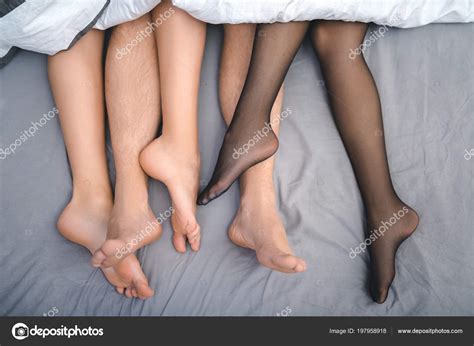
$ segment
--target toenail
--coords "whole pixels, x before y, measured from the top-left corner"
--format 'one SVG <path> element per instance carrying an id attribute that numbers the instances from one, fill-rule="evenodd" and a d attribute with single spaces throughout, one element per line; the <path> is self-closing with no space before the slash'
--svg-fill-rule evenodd
<path id="1" fill-rule="evenodd" d="M 306 270 L 306 265 L 300 263 L 296 265 L 295 270 L 298 272 L 302 272 Z"/>

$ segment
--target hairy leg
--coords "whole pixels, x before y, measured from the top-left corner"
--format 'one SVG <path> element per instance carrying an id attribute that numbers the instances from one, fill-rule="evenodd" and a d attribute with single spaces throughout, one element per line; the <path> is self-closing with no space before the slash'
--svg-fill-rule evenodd
<path id="1" fill-rule="evenodd" d="M 371 256 L 371 276 L 370 291 L 375 302 L 383 303 L 387 297 L 389 288 L 395 275 L 395 254 L 400 244 L 413 233 L 418 223 L 418 217 L 414 210 L 408 207 L 397 195 L 392 185 L 383 136 L 383 125 L 379 95 L 372 75 L 362 55 L 351 54 L 363 41 L 368 25 L 363 23 L 350 23 L 335 21 L 317 21 L 312 34 L 312 41 L 320 62 L 335 120 L 351 162 L 366 209 L 367 223 L 367 235 L 375 239 L 369 248 Z M 403 215 L 395 218 L 396 223 L 390 226 L 388 230 L 381 235 L 376 230 L 394 220 L 394 214 Z"/>
<path id="2" fill-rule="evenodd" d="M 255 250 L 259 261 L 269 268 L 284 272 L 294 272 L 305 271 L 306 263 L 302 260 L 294 256 L 287 239 L 285 229 L 278 212 L 273 181 L 274 157 L 270 157 L 245 171 L 240 178 L 240 188 L 241 200 L 240 207 L 228 231 L 230 239 L 237 245 Z M 252 24 L 224 25 L 224 41 L 221 59 L 219 82 L 219 93 L 222 113 L 227 126 L 231 123 L 234 112 L 241 94 L 250 63 L 256 26 Z M 274 124 L 273 131 L 278 135 L 279 123 L 275 121 L 282 111 L 283 91 L 283 86 L 279 92 L 271 111 L 271 119 Z"/>
<path id="3" fill-rule="evenodd" d="M 309 22 L 289 22 L 258 25 L 248 75 L 233 117 L 226 134 L 213 175 L 209 184 L 201 193 L 198 199 L 198 204 L 206 204 L 226 191 L 237 178 L 250 167 L 272 156 L 278 148 L 278 140 L 269 123 L 271 110 L 290 65 L 300 46 L 308 27 Z"/>
<path id="4" fill-rule="evenodd" d="M 189 241 L 191 248 L 196 252 L 200 247 L 200 228 L 196 219 L 196 201 L 199 185 L 200 158 L 198 143 L 198 96 L 201 66 L 204 50 L 206 34 L 206 24 L 194 18 L 185 12 L 171 5 L 169 1 L 164 1 L 153 10 L 153 19 L 159 18 L 161 13 L 168 11 L 172 14 L 155 32 L 158 51 L 160 71 L 160 82 L 163 116 L 163 130 L 162 135 L 145 148 L 140 157 L 140 162 L 145 172 L 150 176 L 164 183 L 168 188 L 171 198 L 174 211 L 171 220 L 174 232 L 173 243 L 177 251 L 182 253 L 186 251 L 186 241 Z"/>
<path id="5" fill-rule="evenodd" d="M 111 188 L 107 169 L 105 151 L 104 107 L 102 66 L 103 32 L 92 30 L 70 49 L 48 58 L 48 73 L 56 104 L 60 111 L 59 115 L 73 178 L 73 197 L 60 216 L 57 228 L 64 237 L 87 248 L 92 253 L 98 250 L 106 239 L 107 227 L 113 204 Z M 145 298 L 152 295 L 153 291 L 148 287 L 148 283 L 135 256 L 131 257 L 114 267 L 102 269 L 106 277 L 116 288 L 118 292 Z"/>
<path id="6" fill-rule="evenodd" d="M 162 229 L 148 202 L 148 180 L 139 163 L 139 155 L 143 148 L 151 142 L 156 135 L 159 119 L 159 83 L 157 53 L 153 35 L 146 37 L 119 59 L 116 53 L 136 38 L 139 32 L 145 32 L 152 17 L 148 14 L 133 21 L 122 24 L 115 28 L 112 34 L 106 61 L 105 88 L 116 174 L 115 197 L 112 214 L 108 227 L 107 240 L 93 256 L 93 265 L 106 267 L 117 263 L 138 249 L 158 239 L 161 235 Z"/>

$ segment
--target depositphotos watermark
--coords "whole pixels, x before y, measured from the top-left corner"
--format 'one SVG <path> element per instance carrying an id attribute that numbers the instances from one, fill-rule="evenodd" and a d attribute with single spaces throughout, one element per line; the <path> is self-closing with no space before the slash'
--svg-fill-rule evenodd
<path id="1" fill-rule="evenodd" d="M 158 18 L 152 23 L 148 22 L 146 28 L 137 32 L 136 37 L 133 39 L 122 48 L 117 48 L 117 51 L 115 57 L 120 60 L 121 59 L 128 54 L 141 42 L 146 38 L 148 38 L 157 27 L 161 25 L 175 13 L 175 11 L 171 6 L 169 9 L 160 14 Z"/>
<path id="2" fill-rule="evenodd" d="M 474 148 L 469 151 L 466 149 L 465 148 L 465 152 L 464 156 L 465 160 L 470 160 L 474 155 Z"/>
<path id="3" fill-rule="evenodd" d="M 255 132 L 253 137 L 246 143 L 242 147 L 238 148 L 234 148 L 233 155 L 232 153 L 232 158 L 235 160 L 239 159 L 242 155 L 247 154 L 251 149 L 254 146 L 261 140 L 265 137 L 272 131 L 272 127 L 276 126 L 285 119 L 293 112 L 289 107 L 275 118 L 270 121 L 270 123 L 265 122 L 263 128 Z"/>
<path id="4" fill-rule="evenodd" d="M 378 28 L 379 29 L 371 32 L 371 33 L 355 50 L 351 48 L 350 50 L 349 57 L 352 60 L 356 59 L 357 56 L 360 55 L 368 48 L 380 38 L 385 36 L 385 33 L 389 31 L 392 26 L 397 22 L 400 21 L 400 15 L 398 12 L 393 18 L 389 20 L 387 24 L 384 24 Z"/>
<path id="5" fill-rule="evenodd" d="M 366 251 L 367 247 L 371 245 L 378 238 L 383 236 L 386 231 L 391 227 L 395 225 L 399 220 L 409 212 L 408 208 L 405 206 L 397 212 L 392 214 L 394 215 L 387 221 L 382 221 L 381 226 L 373 230 L 368 238 L 366 238 L 364 242 L 360 243 L 357 247 L 350 249 L 349 256 L 353 260 L 357 255 Z"/>
<path id="6" fill-rule="evenodd" d="M 39 128 L 41 128 L 44 126 L 58 114 L 58 110 L 55 106 L 52 110 L 45 114 L 40 118 L 38 122 L 31 122 L 32 126 L 27 129 L 20 132 L 20 136 L 14 140 L 11 144 L 4 148 L 0 148 L 0 160 L 6 159 L 9 155 L 13 155 L 22 144 L 26 142 L 32 137 L 34 137 Z"/>
<path id="7" fill-rule="evenodd" d="M 29 328 L 26 324 L 22 323 L 16 323 L 11 330 L 12 335 L 15 339 L 20 340 L 35 336 L 44 338 L 49 337 L 65 337 L 69 338 L 73 337 L 82 336 L 90 337 L 93 336 L 103 336 L 104 334 L 103 328 L 91 328 L 93 327 L 82 328 L 77 325 L 76 324 L 73 328 L 69 328 L 63 325 L 57 328 L 39 328 L 36 324 L 33 328 Z"/>
<path id="8" fill-rule="evenodd" d="M 175 212 L 174 208 L 172 206 L 164 212 L 161 212 L 157 218 L 152 222 L 148 221 L 147 226 L 143 229 L 137 232 L 137 236 L 130 241 L 126 243 L 126 245 L 121 248 L 116 248 L 116 252 L 115 256 L 120 259 L 125 255 L 132 252 L 132 249 L 138 245 L 142 241 L 153 232 Z"/>
<path id="9" fill-rule="evenodd" d="M 292 309 L 288 306 L 280 312 L 275 314 L 277 315 L 275 316 L 282 317 L 287 317 L 291 315 L 292 313 Z"/>
<path id="10" fill-rule="evenodd" d="M 54 307 L 49 310 L 48 311 L 47 313 L 43 313 L 43 316 L 46 317 L 53 317 L 59 313 L 59 309 L 58 308 L 54 306 Z"/>

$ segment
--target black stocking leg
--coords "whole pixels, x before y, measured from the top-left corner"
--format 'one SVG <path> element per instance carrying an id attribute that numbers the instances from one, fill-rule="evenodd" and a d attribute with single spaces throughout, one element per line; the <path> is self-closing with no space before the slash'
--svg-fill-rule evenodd
<path id="1" fill-rule="evenodd" d="M 335 120 L 351 162 L 366 209 L 367 223 L 367 235 L 372 240 L 369 248 L 371 259 L 371 272 L 370 289 L 372 297 L 377 303 L 383 303 L 387 297 L 389 288 L 395 275 L 395 254 L 400 244 L 413 233 L 418 223 L 418 217 L 415 211 L 402 202 L 395 192 L 392 184 L 386 155 L 380 102 L 377 88 L 362 54 L 358 55 L 356 48 L 363 42 L 368 24 L 331 21 L 320 21 L 315 23 L 312 35 L 313 46 L 319 58 Z"/>
<path id="2" fill-rule="evenodd" d="M 226 191 L 237 178 L 250 167 L 272 156 L 278 148 L 278 140 L 270 126 L 270 115 L 272 107 L 291 63 L 299 48 L 309 25 L 308 21 L 284 23 L 263 24 L 258 26 L 248 75 L 232 121 L 227 131 L 211 181 L 201 193 L 198 199 L 198 204 L 206 204 Z"/>

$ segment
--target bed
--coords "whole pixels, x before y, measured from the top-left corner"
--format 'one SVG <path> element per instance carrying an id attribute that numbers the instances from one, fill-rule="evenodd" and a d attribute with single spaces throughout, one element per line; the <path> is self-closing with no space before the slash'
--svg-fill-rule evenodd
<path id="1" fill-rule="evenodd" d="M 258 265 L 254 252 L 235 246 L 227 237 L 226 230 L 237 208 L 239 199 L 237 183 L 218 200 L 197 210 L 203 236 L 201 251 L 179 255 L 172 246 L 170 223 L 165 222 L 163 239 L 139 251 L 138 255 L 156 295 L 146 301 L 122 297 L 107 283 L 100 270 L 90 266 L 90 252 L 62 238 L 54 227 L 58 216 L 71 197 L 71 177 L 58 117 L 53 117 L 12 154 L 0 160 L 0 315 L 63 316 L 91 315 L 98 316 L 280 316 L 465 315 L 472 316 L 474 312 L 474 160 L 467 159 L 474 146 L 474 24 L 432 24 L 414 29 L 391 28 L 364 52 L 377 83 L 383 106 L 388 156 L 395 186 L 401 197 L 419 212 L 422 221 L 415 233 L 398 251 L 396 278 L 385 305 L 373 303 L 367 291 L 368 254 L 349 258 L 349 249 L 363 241 L 363 207 L 349 161 L 331 115 L 319 66 L 308 40 L 302 46 L 286 78 L 284 108 L 291 108 L 292 114 L 282 122 L 280 145 L 274 177 L 281 214 L 294 252 L 307 260 L 308 272 L 295 275 L 282 274 Z M 21 50 L 12 61 L 0 71 L 0 147 L 5 148 L 35 122 L 54 108 L 47 77 L 46 56 Z M 210 179 L 225 130 L 218 105 L 217 76 L 222 32 L 220 26 L 209 25 L 200 91 L 199 120 L 202 163 L 201 186 Z M 169 197 L 162 183 L 154 181 L 150 184 L 152 209 L 157 213 L 169 209 Z M 113 165 L 110 143 L 107 148 L 113 179 Z"/>

